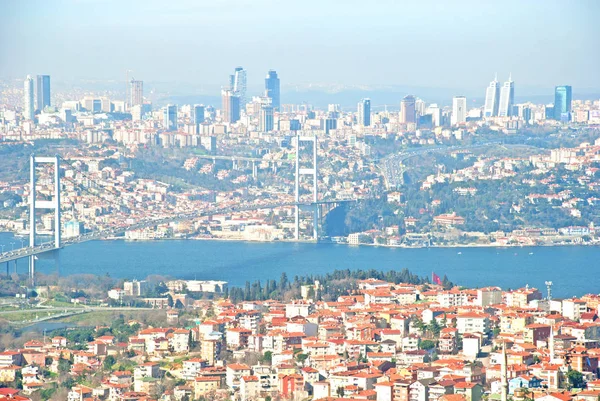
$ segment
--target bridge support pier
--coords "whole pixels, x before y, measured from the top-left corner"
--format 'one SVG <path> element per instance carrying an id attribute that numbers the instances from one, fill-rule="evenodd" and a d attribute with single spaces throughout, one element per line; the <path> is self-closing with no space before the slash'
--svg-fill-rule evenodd
<path id="1" fill-rule="evenodd" d="M 295 239 L 299 240 L 299 211 L 300 193 L 299 195 L 300 179 L 300 175 L 310 175 L 313 179 L 313 201 L 314 205 L 313 214 L 313 239 L 318 242 L 318 222 L 319 210 L 317 202 L 318 202 L 318 180 L 317 151 L 318 144 L 316 136 L 306 136 L 296 135 L 296 155 L 295 188 L 295 200 L 296 204 L 295 213 Z M 308 168 L 300 168 L 300 146 L 301 142 L 313 142 L 312 163 L 312 167 Z"/>
<path id="2" fill-rule="evenodd" d="M 252 161 L 252 174 L 254 179 L 257 179 L 258 173 L 258 167 L 255 161 Z"/>

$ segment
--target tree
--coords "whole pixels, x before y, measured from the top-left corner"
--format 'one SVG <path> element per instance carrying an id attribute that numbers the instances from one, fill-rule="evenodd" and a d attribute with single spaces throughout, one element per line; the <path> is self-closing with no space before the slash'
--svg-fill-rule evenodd
<path id="1" fill-rule="evenodd" d="M 270 365 L 272 361 L 272 352 L 270 351 L 266 351 L 260 359 L 260 362 L 266 363 Z"/>
<path id="2" fill-rule="evenodd" d="M 571 388 L 583 388 L 585 384 L 584 382 L 583 375 L 582 373 L 576 370 L 570 370 L 566 375 L 568 381 Z"/>
<path id="3" fill-rule="evenodd" d="M 116 359 L 112 355 L 108 355 L 104 360 L 103 362 L 103 366 L 104 370 L 108 371 L 112 370 L 113 365 L 116 363 Z"/>
<path id="4" fill-rule="evenodd" d="M 184 309 L 184 304 L 180 301 L 182 300 L 178 299 L 175 304 L 175 308 L 180 309 Z"/>
<path id="5" fill-rule="evenodd" d="M 170 293 L 169 295 L 168 293 L 167 299 L 168 297 L 168 305 L 171 309 L 172 308 L 174 304 L 173 298 Z"/>
<path id="6" fill-rule="evenodd" d="M 419 347 L 420 349 L 429 350 L 435 348 L 435 342 L 430 340 L 422 340 L 421 342 L 420 340 Z"/>
<path id="7" fill-rule="evenodd" d="M 280 278 L 279 289 L 281 293 L 283 293 L 287 287 L 288 282 L 288 278 L 286 273 L 284 272 L 283 271 Z"/>

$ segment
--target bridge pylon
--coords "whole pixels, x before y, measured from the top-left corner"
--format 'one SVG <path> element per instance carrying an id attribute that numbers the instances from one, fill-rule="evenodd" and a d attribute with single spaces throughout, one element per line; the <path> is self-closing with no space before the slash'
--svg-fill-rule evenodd
<path id="1" fill-rule="evenodd" d="M 300 200 L 300 179 L 302 175 L 308 175 L 313 177 L 313 189 L 312 193 L 313 197 L 313 239 L 318 242 L 319 205 L 317 204 L 318 200 L 318 177 L 317 154 L 318 141 L 316 136 L 303 136 L 297 133 L 296 138 L 296 154 L 295 177 L 295 239 L 299 240 L 299 214 L 300 208 L 299 204 Z M 312 162 L 312 166 L 307 168 L 300 168 L 300 151 L 302 142 L 313 142 Z"/>
<path id="2" fill-rule="evenodd" d="M 36 243 L 36 223 L 35 218 L 37 209 L 54 209 L 54 248 L 57 249 L 61 247 L 61 222 L 60 199 L 60 160 L 58 155 L 51 157 L 43 157 L 32 154 L 30 157 L 30 190 L 29 237 L 29 247 L 35 247 Z M 42 201 L 36 200 L 37 195 L 36 186 L 36 166 L 39 164 L 52 164 L 54 168 L 54 199 L 50 201 Z M 29 258 L 29 276 L 32 286 L 35 285 L 35 264 L 36 256 L 32 254 Z"/>

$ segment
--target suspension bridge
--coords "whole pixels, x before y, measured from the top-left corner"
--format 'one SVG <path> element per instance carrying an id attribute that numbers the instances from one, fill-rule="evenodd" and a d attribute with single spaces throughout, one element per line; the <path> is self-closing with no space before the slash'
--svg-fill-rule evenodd
<path id="1" fill-rule="evenodd" d="M 128 231 L 139 230 L 169 223 L 194 220 L 221 214 L 228 214 L 247 211 L 282 208 L 291 207 L 295 209 L 294 215 L 295 225 L 295 239 L 299 240 L 299 213 L 301 209 L 313 209 L 313 240 L 318 241 L 319 237 L 318 224 L 323 207 L 333 208 L 342 203 L 353 202 L 357 199 L 338 199 L 322 200 L 318 196 L 317 137 L 297 135 L 296 140 L 295 183 L 295 194 L 293 202 L 279 202 L 256 201 L 250 204 L 242 204 L 224 207 L 217 205 L 200 210 L 195 210 L 188 213 L 177 213 L 163 217 L 151 218 L 128 224 L 113 225 L 111 228 L 92 231 L 64 240 L 61 235 L 61 178 L 60 169 L 61 161 L 66 161 L 57 155 L 52 157 L 31 155 L 30 160 L 29 217 L 29 246 L 13 250 L 0 254 L 0 263 L 6 263 L 8 275 L 8 263 L 19 259 L 28 258 L 29 262 L 29 276 L 33 286 L 35 280 L 35 265 L 38 255 L 46 254 L 57 257 L 60 249 L 69 246 L 88 241 L 114 238 Z M 41 164 L 51 164 L 54 170 L 54 192 L 51 200 L 37 200 L 36 177 L 36 167 Z M 52 240 L 41 244 L 36 243 L 36 213 L 37 209 L 52 209 L 54 213 L 54 234 Z M 300 180 L 303 175 L 310 176 L 312 180 L 311 201 L 303 201 L 300 196 Z M 311 165 L 302 167 L 300 159 L 301 143 L 312 142 Z"/>

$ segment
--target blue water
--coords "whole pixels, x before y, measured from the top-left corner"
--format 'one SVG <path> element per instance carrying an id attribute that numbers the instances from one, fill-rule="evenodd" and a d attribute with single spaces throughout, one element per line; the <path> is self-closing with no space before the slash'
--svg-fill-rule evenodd
<path id="1" fill-rule="evenodd" d="M 567 297 L 589 293 L 600 293 L 600 247 L 590 247 L 460 248 L 431 248 L 407 249 L 376 247 L 352 247 L 343 245 L 298 243 L 254 243 L 218 241 L 172 240 L 151 242 L 95 241 L 67 247 L 60 251 L 60 273 L 65 275 L 79 273 L 108 274 L 112 277 L 142 279 L 152 274 L 191 279 L 215 279 L 228 281 L 232 285 L 244 285 L 245 281 L 276 279 L 285 271 L 289 277 L 330 272 L 336 269 L 371 269 L 386 270 L 407 268 L 413 273 L 430 277 L 432 272 L 441 276 L 445 274 L 455 283 L 469 287 L 497 285 L 504 289 L 533 286 L 545 291 L 544 281 L 553 280 L 553 296 Z M 50 273 L 55 271 L 55 261 L 41 259 L 37 263 L 39 272 Z M 17 243 L 10 233 L 0 233 L 0 244 Z M 25 259 L 18 262 L 19 272 L 26 273 L 27 265 Z M 5 266 L 0 266 L 0 273 L 5 272 Z"/>

